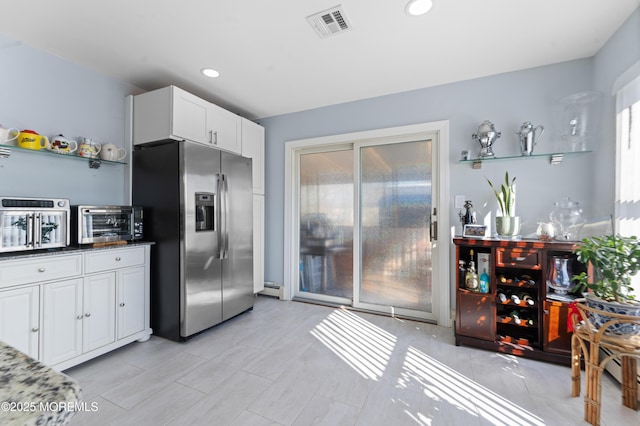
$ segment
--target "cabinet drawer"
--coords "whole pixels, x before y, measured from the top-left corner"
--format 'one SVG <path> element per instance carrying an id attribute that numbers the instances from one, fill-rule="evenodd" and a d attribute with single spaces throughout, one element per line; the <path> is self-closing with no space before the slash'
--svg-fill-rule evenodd
<path id="1" fill-rule="evenodd" d="M 85 265 L 86 273 L 92 273 L 140 265 L 144 264 L 145 260 L 145 254 L 144 247 L 138 247 L 140 248 L 124 249 L 109 249 L 97 252 L 85 254 Z"/>
<path id="2" fill-rule="evenodd" d="M 507 248 L 497 248 L 496 265 L 499 267 L 510 267 L 519 268 L 540 269 L 540 263 L 541 255 L 539 250 L 535 249 Z"/>
<path id="3" fill-rule="evenodd" d="M 23 260 L 12 260 L 0 262 L 0 288 L 52 280 L 77 276 L 82 273 L 82 255 L 56 256 L 35 257 Z"/>

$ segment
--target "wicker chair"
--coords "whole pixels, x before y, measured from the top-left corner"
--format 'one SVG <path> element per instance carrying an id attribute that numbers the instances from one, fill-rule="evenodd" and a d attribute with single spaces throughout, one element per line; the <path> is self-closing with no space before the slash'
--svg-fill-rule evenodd
<path id="1" fill-rule="evenodd" d="M 574 330 L 572 337 L 572 397 L 580 396 L 581 384 L 581 355 L 584 359 L 586 380 L 585 403 L 585 420 L 593 425 L 599 425 L 601 412 L 601 383 L 602 373 L 608 362 L 615 358 L 620 358 L 622 366 L 622 405 L 638 411 L 638 378 L 637 361 L 640 357 L 640 335 L 616 335 L 606 331 L 615 324 L 637 324 L 640 328 L 640 318 L 632 316 L 609 313 L 588 307 L 582 303 L 576 303 L 577 310 L 571 314 Z M 598 329 L 594 327 L 589 319 L 589 313 L 598 313 L 607 316 L 611 319 Z M 607 348 L 611 354 L 600 359 L 599 353 L 601 348 Z"/>

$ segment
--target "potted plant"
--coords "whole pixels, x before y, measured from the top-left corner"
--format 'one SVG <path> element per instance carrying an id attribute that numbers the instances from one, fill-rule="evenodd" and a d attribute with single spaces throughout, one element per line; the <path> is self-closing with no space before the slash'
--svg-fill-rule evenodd
<path id="1" fill-rule="evenodd" d="M 587 306 L 603 311 L 628 315 L 640 316 L 640 303 L 634 299 L 631 280 L 640 270 L 640 241 L 636 236 L 626 237 L 618 235 L 607 235 L 584 238 L 574 250 L 578 260 L 586 266 L 591 265 L 593 272 L 591 276 L 585 271 L 573 277 L 576 284 L 573 290 L 591 290 L 586 296 Z M 611 331 L 620 334 L 640 334 L 640 327 L 630 324 L 619 325 Z M 596 326 L 600 326 L 610 319 L 606 316 L 594 315 L 591 319 Z"/>
<path id="2" fill-rule="evenodd" d="M 486 178 L 496 197 L 501 215 L 496 217 L 496 232 L 499 236 L 512 237 L 517 236 L 520 231 L 520 218 L 515 215 L 515 204 L 516 200 L 515 185 L 516 178 L 509 179 L 508 170 L 505 174 L 504 182 L 500 187 L 499 191 L 488 178 Z"/>

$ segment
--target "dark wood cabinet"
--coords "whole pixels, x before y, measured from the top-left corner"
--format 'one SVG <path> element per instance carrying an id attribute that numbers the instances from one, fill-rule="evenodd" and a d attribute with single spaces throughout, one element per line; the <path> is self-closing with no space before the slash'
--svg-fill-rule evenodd
<path id="1" fill-rule="evenodd" d="M 490 285 L 487 294 L 466 289 L 463 269 L 457 267 L 456 280 L 456 322 L 455 327 L 456 345 L 462 344 L 559 363 L 570 363 L 570 334 L 567 329 L 568 310 L 573 296 L 556 294 L 553 289 L 547 287 L 547 274 L 552 261 L 557 256 L 569 259 L 571 274 L 577 274 L 584 269 L 572 252 L 575 243 L 569 242 L 546 242 L 534 240 L 504 241 L 506 240 L 454 238 L 456 249 L 456 266 L 466 265 L 473 259 L 479 274 L 485 271 L 489 275 Z"/>

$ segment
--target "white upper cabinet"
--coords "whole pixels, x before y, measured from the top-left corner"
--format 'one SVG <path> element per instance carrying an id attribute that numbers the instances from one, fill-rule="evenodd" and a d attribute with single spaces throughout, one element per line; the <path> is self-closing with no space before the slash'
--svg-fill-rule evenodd
<path id="1" fill-rule="evenodd" d="M 213 104 L 209 104 L 208 114 L 209 132 L 208 137 L 210 142 L 217 148 L 238 154 L 241 154 L 241 117 L 235 114 Z"/>
<path id="2" fill-rule="evenodd" d="M 133 141 L 135 145 L 171 139 L 176 140 L 188 140 L 216 147 L 228 151 L 240 154 L 241 150 L 240 127 L 240 117 L 226 110 L 206 101 L 175 86 L 167 87 L 135 96 L 133 103 Z"/>
<path id="3" fill-rule="evenodd" d="M 253 193 L 264 195 L 264 172 L 265 154 L 264 129 L 263 127 L 249 120 L 242 118 L 242 125 L 241 129 L 242 141 L 242 156 L 253 159 L 252 164 Z"/>

